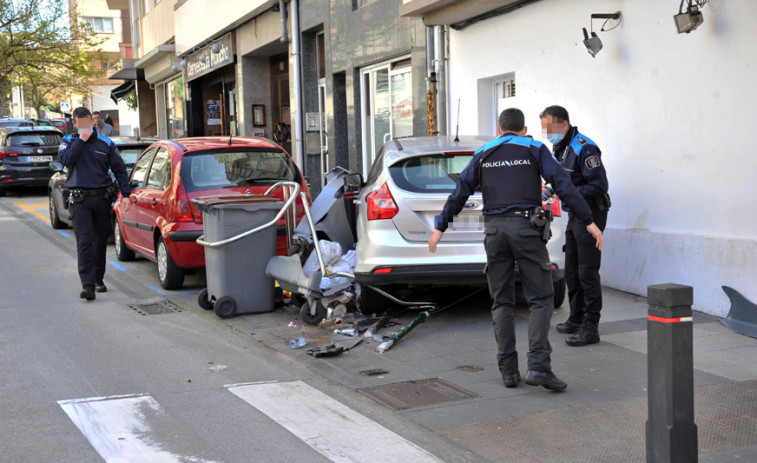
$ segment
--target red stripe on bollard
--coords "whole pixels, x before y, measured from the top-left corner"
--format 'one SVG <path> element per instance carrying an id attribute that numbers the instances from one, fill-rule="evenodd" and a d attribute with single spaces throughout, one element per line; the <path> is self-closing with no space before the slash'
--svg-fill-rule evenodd
<path id="1" fill-rule="evenodd" d="M 654 321 L 664 323 L 674 323 L 692 321 L 692 317 L 688 317 L 668 318 L 649 315 L 648 318 L 650 321 Z"/>

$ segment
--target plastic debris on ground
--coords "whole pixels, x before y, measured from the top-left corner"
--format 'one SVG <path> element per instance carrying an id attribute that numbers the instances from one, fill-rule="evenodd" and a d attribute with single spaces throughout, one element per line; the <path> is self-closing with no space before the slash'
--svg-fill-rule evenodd
<path id="1" fill-rule="evenodd" d="M 291 349 L 298 349 L 308 345 L 309 341 L 302 337 L 298 337 L 300 338 L 292 339 L 289 344 Z"/>

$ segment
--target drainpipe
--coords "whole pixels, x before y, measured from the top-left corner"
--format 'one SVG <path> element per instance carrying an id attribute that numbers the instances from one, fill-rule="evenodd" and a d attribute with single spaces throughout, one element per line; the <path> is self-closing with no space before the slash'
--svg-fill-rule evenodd
<path id="1" fill-rule="evenodd" d="M 433 136 L 439 134 L 437 114 L 437 76 L 435 70 L 435 53 L 434 40 L 435 36 L 433 26 L 426 26 L 426 47 L 427 69 L 427 76 L 426 80 L 427 88 L 426 96 L 427 108 L 427 136 Z"/>
<path id="2" fill-rule="evenodd" d="M 437 130 L 441 136 L 449 133 L 448 128 L 448 92 L 449 86 L 446 50 L 446 26 L 434 26 L 434 57 L 434 61 L 437 80 Z"/>
<path id="3" fill-rule="evenodd" d="M 286 22 L 287 20 L 287 16 L 286 9 L 285 0 L 279 0 L 279 6 L 282 28 L 282 38 L 280 39 L 283 44 L 289 41 Z"/>
<path id="4" fill-rule="evenodd" d="M 302 134 L 303 125 L 302 120 L 301 78 L 300 47 L 300 37 L 299 32 L 300 28 L 298 10 L 298 0 L 290 0 L 292 23 L 292 43 L 294 62 L 294 88 L 295 110 L 296 114 L 295 121 L 295 127 L 297 154 L 297 162 L 301 169 L 305 170 L 304 161 L 304 142 Z"/>

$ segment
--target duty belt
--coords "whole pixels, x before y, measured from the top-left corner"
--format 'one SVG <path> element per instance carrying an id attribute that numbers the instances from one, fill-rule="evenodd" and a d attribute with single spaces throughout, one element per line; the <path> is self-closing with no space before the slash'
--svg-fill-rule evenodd
<path id="1" fill-rule="evenodd" d="M 527 218 L 531 215 L 529 210 L 510 210 L 505 212 L 497 214 L 492 214 L 492 216 L 497 217 L 516 217 Z"/>
<path id="2" fill-rule="evenodd" d="M 69 192 L 75 193 L 80 192 L 84 196 L 94 196 L 103 195 L 107 192 L 107 188 L 90 189 L 80 188 L 69 188 Z"/>

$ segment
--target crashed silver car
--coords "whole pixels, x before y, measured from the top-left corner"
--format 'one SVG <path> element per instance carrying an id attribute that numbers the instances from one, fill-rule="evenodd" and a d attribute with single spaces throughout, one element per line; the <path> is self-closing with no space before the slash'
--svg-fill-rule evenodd
<path id="1" fill-rule="evenodd" d="M 357 189 L 355 222 L 357 241 L 357 259 L 354 278 L 363 286 L 361 309 L 365 313 L 380 312 L 387 303 L 380 294 L 365 287 L 369 285 L 392 292 L 397 286 L 420 285 L 475 285 L 487 283 L 483 271 L 485 265 L 483 203 L 480 191 L 471 196 L 462 211 L 446 231 L 434 255 L 429 252 L 427 242 L 434 230 L 436 216 L 440 214 L 449 194 L 454 190 L 457 179 L 478 148 L 490 141 L 491 137 L 460 137 L 438 136 L 400 139 L 389 141 L 381 149 L 374 162 L 364 183 L 359 175 L 353 174 L 346 179 L 347 184 Z M 554 300 L 556 308 L 563 304 L 565 296 L 563 239 L 564 227 L 559 200 L 550 205 L 554 218 L 551 226 L 552 236 L 547 245 L 553 266 Z"/>

